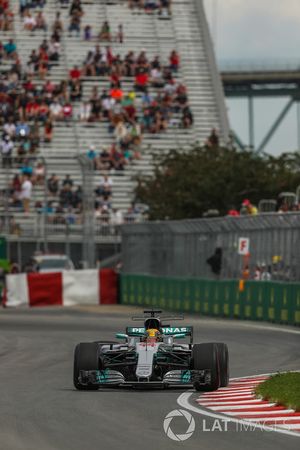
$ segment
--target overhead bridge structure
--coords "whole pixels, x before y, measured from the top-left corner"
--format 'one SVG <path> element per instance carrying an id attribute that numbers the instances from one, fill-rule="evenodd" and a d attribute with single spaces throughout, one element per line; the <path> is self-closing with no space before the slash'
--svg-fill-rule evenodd
<path id="1" fill-rule="evenodd" d="M 233 64 L 221 66 L 220 69 L 225 94 L 227 98 L 244 98 L 248 99 L 249 147 L 259 152 L 263 152 L 271 139 L 287 115 L 293 105 L 297 102 L 297 125 L 298 147 L 300 149 L 300 63 L 296 63 L 263 65 L 253 64 Z M 255 115 L 254 104 L 254 99 L 263 97 L 276 98 L 287 98 L 287 101 L 269 130 L 267 130 L 265 136 L 259 145 L 255 147 L 255 134 L 254 119 Z M 244 145 L 236 134 L 234 136 L 242 148 Z"/>

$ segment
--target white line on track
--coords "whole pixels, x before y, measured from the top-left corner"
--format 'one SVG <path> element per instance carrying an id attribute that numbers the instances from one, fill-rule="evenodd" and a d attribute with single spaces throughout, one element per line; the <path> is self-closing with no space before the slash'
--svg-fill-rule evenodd
<path id="1" fill-rule="evenodd" d="M 252 399 L 247 400 L 243 400 L 235 401 L 234 403 L 221 401 L 216 402 L 210 401 L 202 401 L 201 399 L 197 400 L 197 404 L 198 403 L 201 405 L 206 407 L 211 406 L 225 405 L 229 406 L 232 405 L 236 405 L 243 404 L 243 405 L 255 403 L 258 407 L 261 404 L 262 400 L 252 398 Z"/>
<path id="2" fill-rule="evenodd" d="M 202 395 L 204 396 L 200 398 L 202 398 L 205 400 L 212 399 L 225 398 L 223 399 L 228 398 L 228 400 L 238 398 L 254 397 L 253 392 L 254 391 L 247 391 L 249 392 L 244 392 L 236 394 L 221 394 L 209 395 Z"/>
<path id="3" fill-rule="evenodd" d="M 276 422 L 283 421 L 287 422 L 290 421 L 298 422 L 299 429 L 300 427 L 300 417 L 265 417 L 263 418 L 247 418 L 247 421 L 252 421 L 263 422 L 272 421 Z"/>
<path id="4" fill-rule="evenodd" d="M 268 404 L 252 405 L 246 405 L 228 406 L 217 406 L 211 407 L 212 410 L 217 411 L 233 410 L 237 410 L 252 409 L 256 409 L 258 410 L 262 408 L 267 408 L 276 406 L 276 403 L 266 403 Z"/>
<path id="5" fill-rule="evenodd" d="M 295 411 L 292 409 L 284 409 L 286 410 L 281 410 L 265 411 L 264 414 L 270 414 L 268 415 L 279 414 L 287 414 L 292 413 Z M 244 415 L 255 415 L 259 416 L 260 414 L 259 412 L 255 411 L 247 411 L 249 412 L 244 412 Z M 226 415 L 239 416 L 240 416 L 241 413 L 240 412 L 236 412 L 232 411 L 234 412 L 226 412 Z"/>

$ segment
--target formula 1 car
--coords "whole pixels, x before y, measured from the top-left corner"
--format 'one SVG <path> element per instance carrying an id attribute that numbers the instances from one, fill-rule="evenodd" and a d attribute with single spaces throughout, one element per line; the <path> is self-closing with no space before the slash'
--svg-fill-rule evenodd
<path id="1" fill-rule="evenodd" d="M 229 381 L 228 350 L 227 345 L 223 343 L 211 343 L 193 344 L 193 327 L 189 326 L 181 327 L 173 327 L 163 324 L 162 321 L 177 320 L 183 320 L 183 316 L 170 316 L 162 315 L 162 311 L 154 310 L 146 310 L 143 317 L 133 317 L 132 320 L 140 320 L 144 322 L 144 327 L 126 327 L 126 334 L 117 333 L 115 338 L 122 339 L 123 343 L 108 341 L 100 341 L 78 344 L 75 349 L 73 379 L 75 388 L 79 390 L 96 390 L 101 387 L 123 386 L 140 387 L 166 387 L 177 386 L 194 387 L 197 391 L 204 390 L 212 391 L 227 386 Z M 188 338 L 188 343 L 177 343 L 177 340 Z"/>

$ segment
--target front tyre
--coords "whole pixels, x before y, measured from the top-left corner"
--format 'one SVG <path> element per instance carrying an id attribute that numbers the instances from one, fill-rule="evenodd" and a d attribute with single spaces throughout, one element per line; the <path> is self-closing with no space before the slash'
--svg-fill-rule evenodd
<path id="1" fill-rule="evenodd" d="M 205 386 L 201 385 L 198 381 L 194 383 L 194 387 L 197 391 L 201 391 L 205 390 L 212 391 L 217 390 L 220 386 L 219 366 L 218 355 L 218 349 L 216 344 L 212 343 L 206 343 L 202 344 L 195 344 L 192 349 L 192 369 L 196 370 L 200 370 L 209 369 L 211 374 L 211 380 L 209 385 Z"/>
<path id="2" fill-rule="evenodd" d="M 77 390 L 97 390 L 99 386 L 89 386 L 83 385 L 78 381 L 79 375 L 81 370 L 100 370 L 100 363 L 97 343 L 81 343 L 76 346 L 74 353 L 73 379 L 74 385 Z"/>

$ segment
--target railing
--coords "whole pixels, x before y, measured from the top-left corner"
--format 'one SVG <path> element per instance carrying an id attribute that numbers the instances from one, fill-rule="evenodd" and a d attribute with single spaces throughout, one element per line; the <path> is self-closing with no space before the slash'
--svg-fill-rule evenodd
<path id="1" fill-rule="evenodd" d="M 45 222 L 45 216 L 42 212 L 32 213 L 25 217 L 19 213 L 11 210 L 9 212 L 0 214 L 0 235 L 8 237 L 12 240 L 16 239 L 43 240 L 46 232 L 48 239 L 55 240 L 55 238 L 61 238 L 57 240 L 63 240 L 67 237 L 71 240 L 77 240 L 82 238 L 84 228 L 83 223 L 83 218 L 82 214 L 55 213 L 48 213 Z M 122 223 L 117 223 L 113 220 L 105 217 L 101 218 L 94 218 L 92 225 L 94 229 L 95 236 L 95 240 L 103 240 L 103 238 L 109 238 L 115 240 L 119 240 L 121 235 L 121 226 L 125 224 L 140 223 L 144 221 L 143 216 L 139 214 L 125 214 Z"/>
<path id="2" fill-rule="evenodd" d="M 269 59 L 259 60 L 238 60 L 240 59 L 232 60 L 225 60 L 221 59 L 218 61 L 218 65 L 220 72 L 255 72 L 259 71 L 266 72 L 279 72 L 300 71 L 300 59 L 298 58 L 283 60 L 285 59 L 273 59 Z"/>
<path id="3" fill-rule="evenodd" d="M 157 275 L 162 276 L 189 277 L 227 279 L 240 278 L 244 276 L 254 279 L 255 272 L 264 273 L 264 277 L 269 277 L 273 280 L 290 281 L 300 281 L 300 213 L 265 213 L 254 216 L 226 217 L 221 218 L 157 222 L 151 222 L 122 227 L 122 257 L 124 273 Z M 213 270 L 208 261 L 216 253 L 216 249 L 221 249 L 220 265 Z M 243 256 L 239 253 L 239 245 L 240 239 L 249 239 L 249 252 Z"/>

